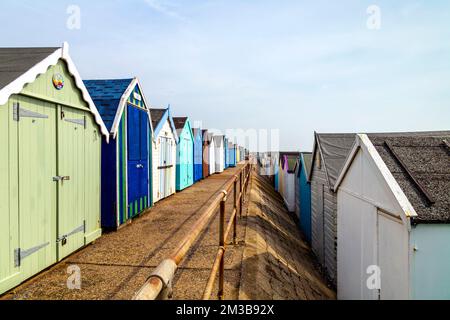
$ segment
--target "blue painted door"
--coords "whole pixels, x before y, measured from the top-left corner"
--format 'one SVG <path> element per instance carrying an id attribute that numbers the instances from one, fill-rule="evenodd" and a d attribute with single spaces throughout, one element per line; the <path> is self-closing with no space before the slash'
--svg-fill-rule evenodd
<path id="1" fill-rule="evenodd" d="M 149 165 L 148 161 L 149 157 L 148 146 L 148 116 L 146 110 L 140 109 L 130 105 L 128 105 L 127 111 L 128 123 L 128 204 L 129 218 L 133 217 L 144 210 L 148 207 L 149 195 L 148 171 Z"/>

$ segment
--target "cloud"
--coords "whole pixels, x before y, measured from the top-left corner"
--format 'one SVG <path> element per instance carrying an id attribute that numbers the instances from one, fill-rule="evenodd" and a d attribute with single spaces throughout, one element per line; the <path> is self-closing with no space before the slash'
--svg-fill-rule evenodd
<path id="1" fill-rule="evenodd" d="M 145 0 L 145 3 L 149 6 L 154 10 L 162 14 L 175 19 L 186 22 L 187 20 L 186 18 L 181 15 L 172 8 L 176 7 L 172 4 L 169 4 L 164 1 L 156 0 Z"/>

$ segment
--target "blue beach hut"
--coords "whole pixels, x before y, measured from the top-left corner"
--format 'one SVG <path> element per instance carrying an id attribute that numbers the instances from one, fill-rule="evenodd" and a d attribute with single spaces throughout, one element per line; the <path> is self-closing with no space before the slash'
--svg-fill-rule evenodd
<path id="1" fill-rule="evenodd" d="M 198 128 L 193 128 L 192 131 L 194 139 L 194 182 L 196 182 L 200 181 L 203 177 L 203 137 L 202 130 Z"/>
<path id="2" fill-rule="evenodd" d="M 101 221 L 104 228 L 117 228 L 152 205 L 150 185 L 151 169 L 151 152 L 149 148 L 152 133 L 151 118 L 147 103 L 143 94 L 141 85 L 136 77 L 132 79 L 94 80 L 86 80 L 84 83 L 96 106 L 110 134 L 109 144 L 104 139 L 102 143 L 101 168 Z"/>

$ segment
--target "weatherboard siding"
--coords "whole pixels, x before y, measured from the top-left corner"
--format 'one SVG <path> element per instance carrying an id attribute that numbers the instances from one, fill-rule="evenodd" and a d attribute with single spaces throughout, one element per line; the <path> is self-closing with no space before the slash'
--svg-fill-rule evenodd
<path id="1" fill-rule="evenodd" d="M 160 195 L 160 171 L 157 169 L 160 165 L 160 148 L 159 137 L 170 137 L 172 144 L 172 163 L 173 167 L 167 171 L 170 175 L 170 188 L 171 194 L 175 193 L 176 183 L 176 174 L 175 170 L 176 166 L 176 148 L 175 139 L 169 121 L 165 121 L 165 122 L 157 137 L 152 141 L 152 169 L 153 201 L 154 203 L 163 199 L 162 195 Z"/>
<path id="2" fill-rule="evenodd" d="M 57 64 L 49 68 L 46 73 L 39 75 L 36 80 L 24 86 L 23 90 L 21 92 L 22 95 L 30 95 L 39 99 L 46 100 L 59 104 L 68 106 L 79 109 L 89 110 L 86 102 L 84 101 L 80 91 L 76 85 L 75 81 L 68 70 L 66 63 L 60 59 Z M 56 90 L 52 84 L 53 75 L 57 73 L 62 75 L 64 79 L 64 88 L 61 90 Z"/>
<path id="3" fill-rule="evenodd" d="M 320 153 L 317 148 L 315 158 L 315 163 L 312 164 L 311 193 L 311 236 L 312 250 L 317 257 L 321 265 L 323 266 L 328 277 L 336 284 L 337 272 L 336 260 L 337 240 L 337 224 L 336 217 L 337 203 L 336 194 L 329 188 L 324 165 L 323 159 L 321 159 L 321 168 L 317 166 Z M 319 194 L 323 191 L 323 195 Z"/>
<path id="4" fill-rule="evenodd" d="M 0 293 L 4 292 L 44 269 L 100 236 L 100 167 L 101 135 L 100 130 L 65 64 L 60 61 L 25 87 L 20 94 L 10 96 L 8 103 L 0 107 L 0 144 L 3 148 L 0 154 Z M 20 117 L 18 121 L 13 120 L 13 103 L 18 103 L 26 110 L 38 113 L 46 117 Z M 21 259 L 20 266 L 15 266 L 15 249 L 24 250 L 39 248 L 39 250 Z M 51 79 L 56 72 L 64 76 L 65 86 L 61 91 L 54 88 Z M 85 226 L 84 231 L 69 235 L 65 247 L 61 242 L 57 242 L 57 238 L 72 231 L 81 225 Z M 51 179 L 59 174 L 71 176 L 70 181 L 56 182 Z M 85 120 L 85 127 L 67 120 Z M 61 116 L 63 110 L 65 117 Z"/>

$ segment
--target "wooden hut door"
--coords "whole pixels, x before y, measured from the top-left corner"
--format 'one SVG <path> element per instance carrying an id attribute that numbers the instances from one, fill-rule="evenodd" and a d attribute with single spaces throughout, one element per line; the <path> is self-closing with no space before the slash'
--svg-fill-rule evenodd
<path id="1" fill-rule="evenodd" d="M 20 267 L 21 272 L 27 276 L 31 276 L 55 262 L 57 257 L 56 242 L 56 222 L 57 210 L 56 206 L 57 192 L 57 186 L 52 180 L 57 171 L 56 158 L 56 111 L 54 105 L 36 100 L 27 98 L 19 97 L 17 101 L 13 103 L 13 123 L 17 123 L 17 131 L 19 196 L 19 226 L 16 221 L 11 221 L 11 225 L 16 225 L 19 232 L 18 237 L 18 245 L 10 249 L 14 251 L 15 267 Z"/>
<path id="2" fill-rule="evenodd" d="M 128 140 L 128 192 L 129 218 L 133 217 L 148 207 L 148 187 L 149 183 L 148 174 L 148 115 L 146 111 L 129 105 L 127 110 Z"/>
<path id="3" fill-rule="evenodd" d="M 59 107 L 58 128 L 58 174 L 54 179 L 58 186 L 58 260 L 62 259 L 84 245 L 85 225 L 85 150 L 86 120 L 85 111 L 69 108 Z"/>
<path id="4" fill-rule="evenodd" d="M 159 191 L 160 195 L 160 199 L 167 197 L 170 193 L 170 174 L 169 174 L 171 166 L 171 151 L 172 153 L 171 144 L 171 140 L 166 137 L 160 137 L 160 162 L 158 167 L 160 178 L 160 189 Z"/>

